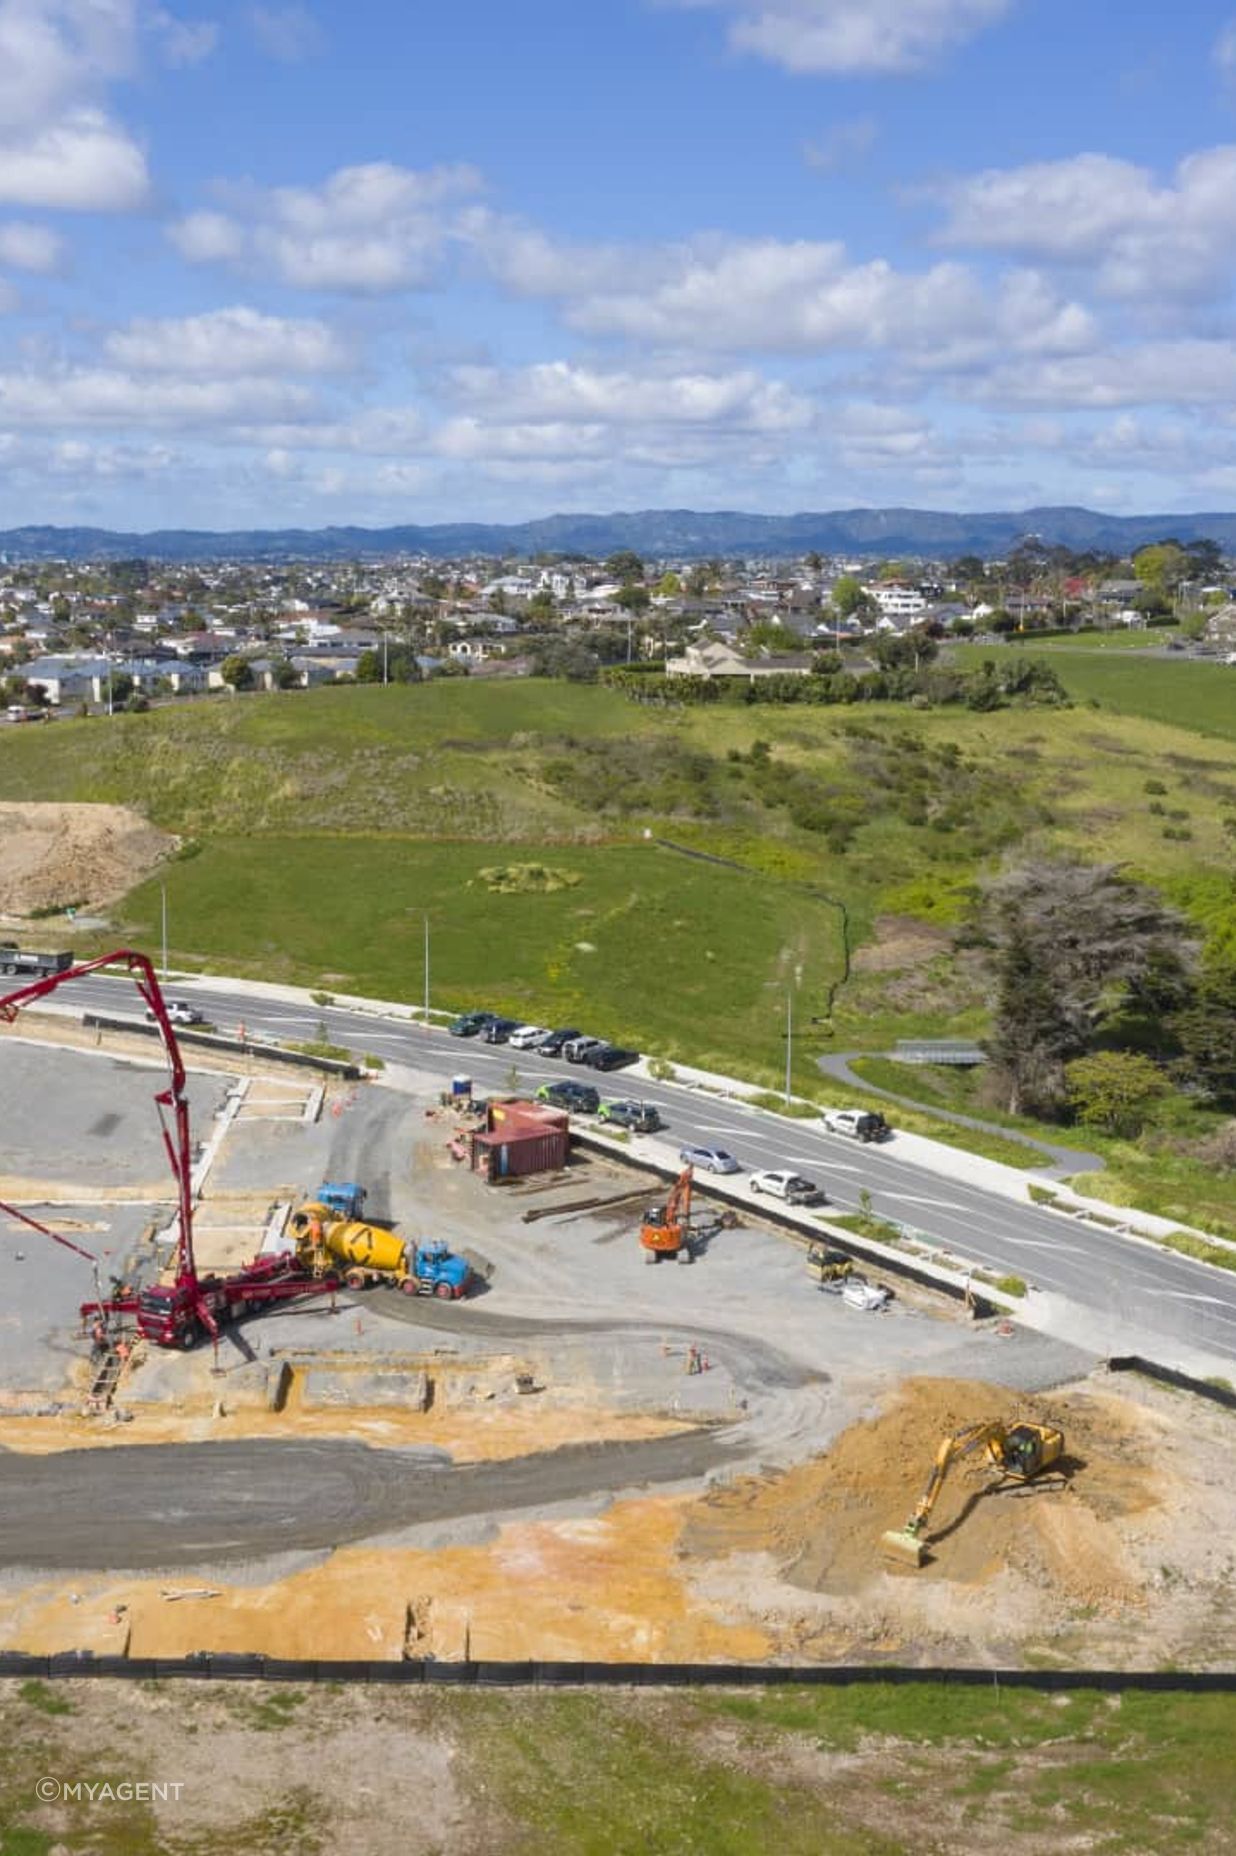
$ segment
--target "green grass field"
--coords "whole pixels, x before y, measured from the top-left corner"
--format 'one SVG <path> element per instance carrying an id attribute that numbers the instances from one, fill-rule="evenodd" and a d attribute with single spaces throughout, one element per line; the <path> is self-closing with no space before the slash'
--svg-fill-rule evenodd
<path id="1" fill-rule="evenodd" d="M 1236 741 L 1236 668 L 1219 663 L 1136 657 L 1117 651 L 1088 651 L 1072 646 L 1052 650 L 1019 643 L 1012 646 L 985 647 L 969 645 L 950 647 L 950 655 L 966 668 L 1005 650 L 1050 663 L 1076 702 L 1097 702 L 1103 709 L 1160 722 L 1195 733 Z"/>
<path id="2" fill-rule="evenodd" d="M 432 1848 L 573 1856 L 747 1856 L 776 1849 L 788 1856 L 919 1856 L 919 1852 L 997 1848 L 1013 1856 L 1066 1848 L 1100 1856 L 1173 1856 L 1230 1849 L 1230 1747 L 1236 1709 L 1230 1696 L 959 1688 L 925 1681 L 913 1684 L 735 1692 L 429 1693 L 382 1688 L 380 1710 L 357 1689 L 287 1690 L 247 1684 L 0 1684 L 0 1853 L 16 1856 L 219 1856 L 239 1848 L 258 1856 L 368 1847 L 365 1826 L 381 1811 L 383 1825 L 417 1850 L 447 1803 L 453 1827 Z M 175 1806 L 133 1802 L 39 1804 L 34 1787 L 47 1774 L 68 1785 L 178 1780 L 183 1788 Z M 204 1797 L 211 1746 L 241 1743 L 247 1756 L 227 1775 L 227 1809 Z M 367 1721 L 380 1746 L 404 1737 L 410 1765 L 397 1773 L 356 1764 Z M 445 1798 L 418 1796 L 420 1749 L 449 1773 Z"/>

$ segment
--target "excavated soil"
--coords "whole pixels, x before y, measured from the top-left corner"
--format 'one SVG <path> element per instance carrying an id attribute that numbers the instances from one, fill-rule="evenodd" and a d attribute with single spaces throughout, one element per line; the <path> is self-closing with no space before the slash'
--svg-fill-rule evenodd
<path id="1" fill-rule="evenodd" d="M 904 1527 L 924 1486 L 940 1440 L 968 1425 L 990 1419 L 1055 1423 L 1064 1430 L 1066 1454 L 1059 1469 L 1033 1484 L 1000 1483 L 983 1451 L 954 1463 L 926 1533 L 927 1565 L 903 1572 L 920 1590 L 936 1585 L 981 1586 L 1011 1572 L 1079 1605 L 1113 1609 L 1140 1603 L 1145 1582 L 1125 1547 L 1126 1521 L 1166 1502 L 1171 1486 L 1154 1464 L 1155 1425 L 1128 1402 L 1087 1391 L 1038 1398 L 979 1382 L 921 1379 L 906 1382 L 891 1408 L 848 1429 L 823 1456 L 774 1476 L 746 1478 L 706 1496 L 684 1533 L 683 1551 L 712 1558 L 741 1552 L 769 1554 L 786 1580 L 808 1592 L 853 1597 L 902 1568 L 881 1553 L 881 1534 Z"/>
<path id="2" fill-rule="evenodd" d="M 36 910 L 73 906 L 100 907 L 121 897 L 174 851 L 179 840 L 151 825 L 132 809 L 113 804 L 0 803 L 0 915 L 27 916 Z"/>

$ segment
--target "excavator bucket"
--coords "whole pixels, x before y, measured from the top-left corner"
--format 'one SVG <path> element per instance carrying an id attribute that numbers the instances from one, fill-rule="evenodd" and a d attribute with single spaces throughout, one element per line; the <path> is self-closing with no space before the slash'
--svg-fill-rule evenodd
<path id="1" fill-rule="evenodd" d="M 925 1563 L 925 1549 L 920 1536 L 908 1528 L 900 1530 L 891 1530 L 884 1533 L 881 1539 L 881 1547 L 884 1554 L 899 1563 L 919 1568 Z"/>

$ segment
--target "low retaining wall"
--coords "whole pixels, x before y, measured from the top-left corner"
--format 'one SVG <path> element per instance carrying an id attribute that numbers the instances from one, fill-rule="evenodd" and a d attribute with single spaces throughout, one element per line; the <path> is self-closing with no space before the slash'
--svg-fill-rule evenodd
<path id="1" fill-rule="evenodd" d="M 337 1076 L 345 1080 L 359 1080 L 366 1072 L 354 1063 L 287 1049 L 281 1046 L 250 1039 L 244 1040 L 189 1028 L 174 1027 L 178 1044 L 260 1057 Z M 159 1027 L 129 1018 L 120 1018 L 94 1013 L 85 1013 L 81 1021 L 85 1027 L 160 1037 Z"/>
<path id="2" fill-rule="evenodd" d="M 642 1688 L 927 1685 L 1060 1691 L 1236 1693 L 1236 1672 L 1153 1670 L 1064 1670 L 908 1667 L 896 1665 L 776 1665 L 660 1663 L 440 1661 L 299 1661 L 233 1653 L 203 1653 L 183 1659 L 127 1657 L 81 1651 L 42 1656 L 0 1651 L 0 1679 L 108 1678 L 126 1680 L 211 1680 L 461 1687 L 593 1687 Z"/>

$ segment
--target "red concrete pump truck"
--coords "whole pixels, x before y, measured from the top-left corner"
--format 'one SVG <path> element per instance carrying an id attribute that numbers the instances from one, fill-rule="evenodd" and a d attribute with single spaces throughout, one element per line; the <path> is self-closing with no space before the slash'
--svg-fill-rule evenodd
<path id="1" fill-rule="evenodd" d="M 216 1342 L 221 1327 L 248 1311 L 293 1298 L 334 1292 L 339 1285 L 337 1276 L 312 1277 L 292 1252 L 260 1256 L 234 1274 L 199 1276 L 194 1258 L 192 1156 L 185 1071 L 179 1047 L 152 962 L 141 953 L 125 949 L 47 974 L 0 999 L 0 1019 L 11 1023 L 21 1008 L 61 986 L 105 967 L 126 966 L 158 1029 L 169 1064 L 170 1084 L 155 1096 L 164 1142 L 177 1190 L 177 1245 L 174 1281 L 80 1304 L 82 1322 L 107 1322 L 113 1317 L 134 1317 L 138 1335 L 159 1346 L 191 1349 L 205 1333 Z M 97 1259 L 11 1205 L 0 1200 L 0 1211 L 88 1258 L 97 1267 Z"/>

